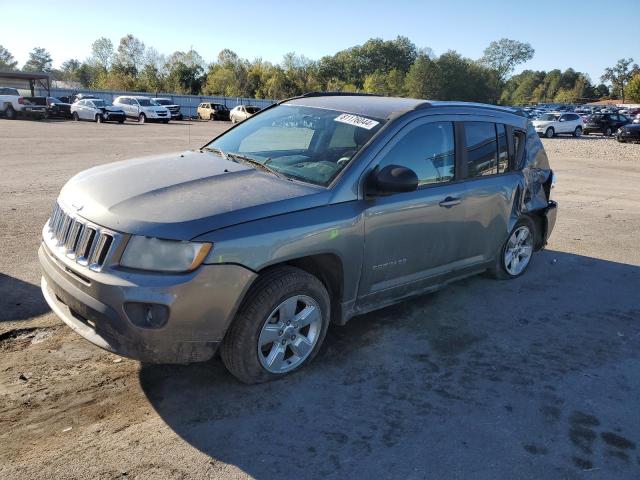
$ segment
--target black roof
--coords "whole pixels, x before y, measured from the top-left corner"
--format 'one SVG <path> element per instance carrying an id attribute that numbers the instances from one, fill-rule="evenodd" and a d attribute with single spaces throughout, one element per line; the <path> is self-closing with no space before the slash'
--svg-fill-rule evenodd
<path id="1" fill-rule="evenodd" d="M 286 100 L 280 103 L 330 109 L 381 119 L 386 119 L 397 114 L 401 114 L 413 110 L 427 108 L 446 107 L 477 108 L 488 109 L 518 115 L 515 108 L 509 107 L 502 107 L 488 104 L 452 101 L 436 101 L 408 98 L 380 96 L 376 95 L 340 92 L 330 93 L 313 92 L 299 97 Z"/>

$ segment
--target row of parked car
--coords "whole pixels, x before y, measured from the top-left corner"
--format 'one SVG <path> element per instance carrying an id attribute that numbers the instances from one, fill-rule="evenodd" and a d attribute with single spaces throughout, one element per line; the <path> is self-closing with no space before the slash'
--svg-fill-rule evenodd
<path id="1" fill-rule="evenodd" d="M 599 113 L 583 116 L 576 112 L 546 112 L 532 120 L 532 124 L 539 135 L 551 138 L 560 134 L 568 134 L 578 137 L 594 133 L 601 134 L 608 137 L 614 134 L 619 142 L 631 142 L 640 141 L 640 121 L 632 119 L 624 114 L 612 113 Z"/>
<path id="2" fill-rule="evenodd" d="M 60 98 L 40 96 L 34 97 L 22 97 L 15 88 L 0 87 L 0 113 L 9 119 L 14 119 L 20 115 L 38 118 L 58 118 L 93 121 L 98 123 L 107 122 L 115 122 L 122 123 L 127 119 L 132 119 L 142 123 L 149 121 L 167 123 L 171 120 L 182 120 L 184 117 L 178 105 L 168 98 L 153 98 L 144 96 L 130 95 L 120 96 L 114 99 L 113 103 L 91 94 L 77 94 Z M 223 104 L 204 102 L 197 107 L 197 118 L 204 120 L 230 120 L 234 123 L 241 121 L 259 111 L 259 107 L 248 105 L 240 105 L 230 110 Z"/>

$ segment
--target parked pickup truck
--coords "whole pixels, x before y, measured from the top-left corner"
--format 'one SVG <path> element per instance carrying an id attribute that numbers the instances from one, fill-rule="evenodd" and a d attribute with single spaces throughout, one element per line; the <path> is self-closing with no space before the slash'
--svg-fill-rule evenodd
<path id="1" fill-rule="evenodd" d="M 17 89 L 6 87 L 0 87 L 0 114 L 11 120 L 17 118 L 18 115 L 23 114 L 21 115 L 35 116 L 40 118 L 44 118 L 46 113 L 46 106 L 38 105 L 31 102 L 20 95 Z"/>

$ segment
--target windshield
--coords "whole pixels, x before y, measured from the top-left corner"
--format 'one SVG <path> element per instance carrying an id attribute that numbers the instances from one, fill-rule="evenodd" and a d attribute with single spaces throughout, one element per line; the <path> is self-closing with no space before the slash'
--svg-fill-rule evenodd
<path id="1" fill-rule="evenodd" d="M 162 105 L 170 105 L 172 104 L 170 100 L 162 99 L 158 99 L 154 100 L 157 104 Z"/>
<path id="2" fill-rule="evenodd" d="M 383 125 L 384 121 L 332 110 L 290 105 L 284 104 L 267 110 L 235 127 L 208 144 L 205 148 L 216 149 L 229 154 L 240 154 L 259 162 L 286 177 L 324 186 L 328 185 L 356 154 Z"/>
<path id="3" fill-rule="evenodd" d="M 91 102 L 97 107 L 101 107 L 110 106 L 111 104 L 111 103 L 101 99 L 96 99 Z"/>
<path id="4" fill-rule="evenodd" d="M 543 114 L 538 117 L 538 120 L 547 121 L 554 121 L 558 119 L 560 115 L 556 114 Z"/>
<path id="5" fill-rule="evenodd" d="M 260 108 L 258 107 L 246 106 L 248 107 L 245 107 L 246 112 L 251 113 L 253 114 L 258 112 L 259 110 L 260 112 Z"/>
<path id="6" fill-rule="evenodd" d="M 137 99 L 140 106 L 157 106 L 160 105 L 156 102 L 150 99 L 147 99 L 139 98 Z"/>

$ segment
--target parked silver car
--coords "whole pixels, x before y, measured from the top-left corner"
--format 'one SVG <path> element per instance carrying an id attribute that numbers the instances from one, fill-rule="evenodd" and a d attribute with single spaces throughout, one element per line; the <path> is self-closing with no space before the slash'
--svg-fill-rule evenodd
<path id="1" fill-rule="evenodd" d="M 73 120 L 85 120 L 94 121 L 98 123 L 114 121 L 122 124 L 125 120 L 125 113 L 121 108 L 117 107 L 102 99 L 94 98 L 90 99 L 79 100 L 72 104 L 70 108 L 70 112 Z"/>
<path id="2" fill-rule="evenodd" d="M 318 353 L 329 324 L 345 324 L 351 317 L 436 289 L 454 281 L 487 270 L 500 279 L 514 279 L 525 273 L 535 251 L 543 247 L 554 226 L 558 207 L 551 197 L 554 176 L 539 137 L 528 120 L 504 108 L 486 105 L 358 95 L 307 95 L 275 104 L 222 134 L 199 150 L 101 165 L 76 175 L 63 187 L 44 230 L 39 256 L 43 271 L 42 290 L 49 305 L 76 332 L 105 349 L 149 362 L 192 362 L 210 359 L 218 349 L 227 368 L 242 382 L 253 383 L 274 379 L 300 368 Z"/>
<path id="3" fill-rule="evenodd" d="M 164 123 L 169 123 L 171 116 L 171 112 L 166 108 L 160 105 L 150 98 L 142 96 L 119 96 L 114 100 L 113 105 L 121 108 L 125 113 L 128 118 L 135 119 L 141 123 L 145 123 L 147 120 L 152 121 L 160 121 Z"/>

